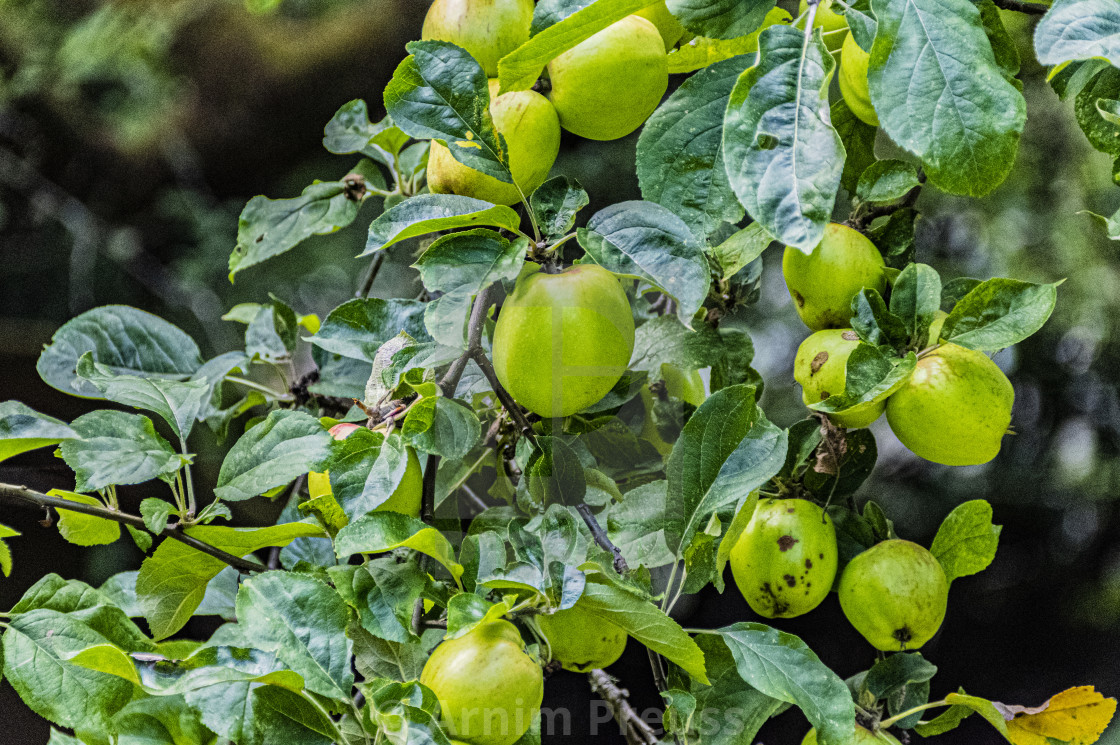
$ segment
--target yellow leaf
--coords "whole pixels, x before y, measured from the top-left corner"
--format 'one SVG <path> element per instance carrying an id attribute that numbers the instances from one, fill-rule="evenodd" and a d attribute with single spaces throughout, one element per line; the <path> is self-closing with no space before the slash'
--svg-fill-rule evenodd
<path id="1" fill-rule="evenodd" d="M 1091 686 L 1082 686 L 1069 689 L 1054 696 L 1041 706 L 1032 708 L 994 703 L 1007 720 L 1007 728 L 1011 742 L 1015 745 L 1047 745 L 1051 739 L 1074 745 L 1088 745 L 1097 742 L 1114 715 L 1117 703 L 1115 698 L 1105 698 Z"/>

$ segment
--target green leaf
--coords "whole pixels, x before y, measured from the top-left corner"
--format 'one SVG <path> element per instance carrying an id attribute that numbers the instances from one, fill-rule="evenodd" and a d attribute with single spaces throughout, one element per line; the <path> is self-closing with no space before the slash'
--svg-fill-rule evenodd
<path id="1" fill-rule="evenodd" d="M 394 125 L 390 116 L 375 124 L 370 122 L 366 102 L 360 99 L 349 101 L 339 109 L 325 127 L 324 132 L 323 144 L 328 151 L 338 154 L 361 153 L 375 159 L 391 169 L 401 149 L 409 140 L 408 136 Z"/>
<path id="2" fill-rule="evenodd" d="M 399 643 L 378 638 L 362 629 L 350 631 L 354 641 L 355 666 L 359 674 L 366 678 L 384 678 L 404 682 L 418 679 L 428 656 L 419 643 Z"/>
<path id="3" fill-rule="evenodd" d="M 614 23 L 650 4 L 649 0 L 598 0 L 537 33 L 529 41 L 499 60 L 500 93 L 529 89 L 535 82 L 548 62 Z"/>
<path id="4" fill-rule="evenodd" d="M 889 159 L 876 161 L 861 173 L 856 190 L 856 196 L 865 202 L 878 203 L 889 203 L 902 198 L 912 189 L 920 185 L 916 168 L 912 164 L 899 160 Z"/>
<path id="5" fill-rule="evenodd" d="M 608 534 L 632 568 L 641 566 L 651 569 L 671 564 L 677 561 L 676 551 L 670 545 L 663 518 L 667 510 L 667 481 L 661 480 L 639 486 L 627 492 L 623 501 L 609 510 L 607 522 Z"/>
<path id="6" fill-rule="evenodd" d="M 75 489 L 79 491 L 94 491 L 116 484 L 137 484 L 176 472 L 190 458 L 176 452 L 155 430 L 151 420 L 141 415 L 112 410 L 101 410 L 88 413 L 73 421 L 71 427 L 81 438 L 64 441 L 59 448 L 62 458 L 75 473 Z"/>
<path id="7" fill-rule="evenodd" d="M 844 163 L 844 147 L 829 118 L 828 85 L 836 64 L 818 32 L 807 45 L 802 31 L 789 27 L 773 26 L 760 35 L 760 63 L 741 74 L 727 105 L 724 128 L 724 156 L 731 185 L 749 215 L 778 240 L 808 252 L 820 242 L 826 224 L 830 221 Z"/>
<path id="8" fill-rule="evenodd" d="M 584 228 L 577 233 L 580 244 L 594 261 L 613 273 L 643 279 L 678 301 L 678 316 L 683 324 L 690 327 L 692 318 L 707 296 L 710 282 L 710 271 L 701 247 L 685 222 L 661 205 L 645 201 L 627 201 L 612 205 L 596 213 Z"/>
<path id="9" fill-rule="evenodd" d="M 64 539 L 76 545 L 89 546 L 111 544 L 121 537 L 120 524 L 110 519 L 71 511 L 59 507 L 59 531 Z M 103 503 L 97 498 L 87 495 L 55 489 L 48 492 L 48 495 L 91 506 L 104 507 Z"/>
<path id="10" fill-rule="evenodd" d="M 427 573 L 421 570 L 417 562 L 398 563 L 392 556 L 369 561 L 360 567 L 346 566 L 332 566 L 326 571 L 332 582 L 347 603 L 357 610 L 362 628 L 377 637 L 387 640 L 404 643 L 414 640 L 411 624 L 415 603 L 425 589 L 428 581 Z"/>
<path id="11" fill-rule="evenodd" d="M 65 613 L 71 613 L 111 603 L 107 595 L 78 580 L 66 580 L 56 574 L 51 573 L 44 576 L 24 593 L 23 597 L 10 611 L 11 615 L 38 609 L 47 609 Z"/>
<path id="12" fill-rule="evenodd" d="M 666 4 L 669 10 L 688 31 L 701 36 L 722 39 L 732 39 L 750 34 L 758 29 L 774 6 L 774 0 L 667 0 Z"/>
<path id="13" fill-rule="evenodd" d="M 54 335 L 37 362 L 37 372 L 47 384 L 67 394 L 88 398 L 103 398 L 101 392 L 92 384 L 77 377 L 75 370 L 78 361 L 86 352 L 92 352 L 94 361 L 106 365 L 116 373 L 182 380 L 194 373 L 202 363 L 201 353 L 192 338 L 175 326 L 154 315 L 128 306 L 110 305 L 88 311 L 65 323 Z"/>
<path id="14" fill-rule="evenodd" d="M 802 640 L 795 636 L 758 623 L 738 623 L 719 630 L 736 663 L 739 673 L 745 681 L 765 695 L 798 706 L 818 732 L 818 738 L 822 745 L 846 745 L 853 742 L 855 714 L 852 698 L 844 682 L 822 662 Z"/>
<path id="15" fill-rule="evenodd" d="M 511 606 L 508 602 L 492 603 L 475 594 L 465 592 L 454 595 L 447 604 L 447 633 L 445 638 L 450 639 L 461 637 L 482 624 L 500 619 L 511 610 Z"/>
<path id="16" fill-rule="evenodd" d="M 940 307 L 942 287 L 939 274 L 931 267 L 925 264 L 911 263 L 905 268 L 895 281 L 891 296 L 890 305 L 891 313 L 901 318 L 908 333 L 913 338 L 920 332 L 924 333 L 929 327 Z"/>
<path id="17" fill-rule="evenodd" d="M 349 189 L 345 181 L 316 182 L 305 188 L 299 197 L 287 199 L 270 199 L 264 196 L 256 196 L 247 203 L 239 218 L 237 243 L 229 259 L 229 275 L 231 282 L 238 272 L 286 252 L 311 236 L 329 234 L 349 225 L 356 217 L 360 207 L 361 197 Z"/>
<path id="18" fill-rule="evenodd" d="M 560 438 L 548 436 L 537 437 L 537 448 L 530 459 L 525 470 L 529 491 L 538 504 L 546 505 L 559 504 L 573 506 L 581 504 L 586 492 L 586 480 L 583 467 L 575 451 Z"/>
<path id="19" fill-rule="evenodd" d="M 635 330 L 635 348 L 630 365 L 630 369 L 647 372 L 660 378 L 661 364 L 670 363 L 682 370 L 695 370 L 717 365 L 734 351 L 735 343 L 741 341 L 743 337 L 727 335 L 703 323 L 694 331 L 687 329 L 677 318 L 670 316 L 659 316 L 648 321 Z"/>
<path id="20" fill-rule="evenodd" d="M 719 245 L 708 251 L 721 267 L 721 278 L 727 280 L 760 256 L 764 251 L 774 240 L 760 223 L 755 222 L 733 234 Z"/>
<path id="21" fill-rule="evenodd" d="M 705 672 L 704 655 L 693 639 L 673 620 L 650 601 L 619 585 L 608 583 L 601 575 L 594 574 L 587 576 L 587 582 L 579 605 L 585 612 L 610 622 L 626 630 L 628 634 L 648 648 L 662 655 L 685 670 L 695 680 L 705 684 L 709 682 Z"/>
<path id="22" fill-rule="evenodd" d="M 430 421 L 423 430 L 409 435 L 409 441 L 417 450 L 456 460 L 465 458 L 477 444 L 481 436 L 481 423 L 474 411 L 454 400 L 439 396 L 426 399 L 431 402 Z M 411 412 L 405 423 L 406 428 L 412 416 Z"/>
<path id="23" fill-rule="evenodd" d="M 1088 215 L 1104 230 L 1107 237 L 1112 241 L 1120 240 L 1120 211 L 1118 211 L 1111 216 L 1107 217 L 1085 210 L 1081 210 L 1078 214 Z"/>
<path id="24" fill-rule="evenodd" d="M 637 153 L 637 172 L 644 199 L 662 205 L 677 214 L 697 236 L 708 236 L 723 222 L 738 223 L 745 213 L 731 188 L 723 160 L 723 122 L 728 98 L 739 77 L 753 62 L 753 55 L 743 55 L 714 64 L 687 79 L 648 119 L 638 140 Z"/>
<path id="25" fill-rule="evenodd" d="M 902 358 L 884 354 L 879 348 L 862 342 L 853 350 L 846 363 L 845 378 L 845 392 L 841 395 L 833 395 L 823 401 L 815 402 L 809 405 L 811 409 L 828 413 L 841 413 L 864 403 L 884 400 L 905 384 L 916 367 L 917 359 L 913 352 Z"/>
<path id="26" fill-rule="evenodd" d="M 1020 72 L 1021 61 L 1016 41 L 1004 25 L 1000 8 L 991 0 L 981 0 L 978 4 L 984 29 L 992 48 L 997 63 L 1013 85 L 1022 86 L 1014 77 Z"/>
<path id="27" fill-rule="evenodd" d="M 579 182 L 566 176 L 557 176 L 545 182 L 530 196 L 530 206 L 537 218 L 539 228 L 546 237 L 553 238 L 563 236 L 571 230 L 574 225 L 577 213 L 589 204 L 590 198 Z"/>
<path id="28" fill-rule="evenodd" d="M 178 631 L 198 609 L 206 593 L 207 584 L 227 566 L 224 562 L 175 540 L 165 539 L 151 556 L 143 562 L 136 580 L 136 594 L 155 639 L 163 639 Z M 285 546 L 296 538 L 326 535 L 320 526 L 304 522 L 295 522 L 264 528 L 233 528 L 218 526 L 199 526 L 185 529 L 186 534 L 227 552 L 242 557 L 267 546 Z"/>
<path id="29" fill-rule="evenodd" d="M 970 196 L 983 196 L 1000 184 L 1011 170 L 1026 117 L 1026 104 L 1020 91 L 1007 81 L 997 64 L 976 6 L 968 0 L 871 0 L 878 27 L 869 62 L 868 81 L 872 103 L 879 114 L 882 129 L 902 147 L 920 158 L 931 183 L 946 192 Z"/>
<path id="30" fill-rule="evenodd" d="M 351 615 L 341 596 L 328 585 L 309 576 L 283 571 L 273 571 L 251 577 L 242 583 L 237 596 L 237 615 L 247 639 L 260 649 L 275 653 L 288 668 L 302 676 L 307 690 L 335 700 L 349 700 L 354 681 L 350 660 L 353 645 L 345 632 Z"/>
<path id="31" fill-rule="evenodd" d="M 1120 66 L 1120 7 L 1111 0 L 1056 0 L 1034 29 L 1034 45 L 1039 64 L 1060 68 L 1072 61 L 1102 58 L 1115 66 Z"/>
<path id="32" fill-rule="evenodd" d="M 329 313 L 316 334 L 308 340 L 317 347 L 325 351 L 373 364 L 380 346 L 403 331 L 420 342 L 431 340 L 422 321 L 426 304 L 415 300 L 368 298 L 351 300 L 337 307 Z"/>
<path id="33" fill-rule="evenodd" d="M 768 11 L 761 29 L 746 35 L 728 39 L 714 39 L 700 36 L 681 44 L 679 48 L 671 50 L 668 55 L 668 70 L 670 74 L 693 72 L 726 59 L 740 55 L 757 52 L 759 36 L 764 28 L 774 25 L 788 25 L 792 23 L 792 16 L 788 11 L 776 7 Z"/>
<path id="34" fill-rule="evenodd" d="M 417 139 L 432 139 L 444 144 L 455 159 L 468 167 L 507 183 L 513 183 L 507 162 L 504 140 L 498 132 L 489 111 L 490 98 L 487 77 L 482 68 L 465 49 L 445 41 L 413 41 L 406 45 L 410 55 L 399 65 L 384 92 L 384 101 L 387 112 L 402 131 Z"/>
<path id="35" fill-rule="evenodd" d="M 116 715 L 114 725 L 118 734 L 118 745 L 207 745 L 215 736 L 199 722 L 198 717 L 181 696 L 153 697 L 135 700 Z"/>
<path id="36" fill-rule="evenodd" d="M 850 193 L 855 193 L 862 173 L 876 162 L 874 146 L 878 129 L 860 120 L 850 109 L 844 100 L 840 99 L 833 103 L 830 110 L 830 117 L 832 124 L 839 136 L 846 152 L 840 184 Z"/>
<path id="37" fill-rule="evenodd" d="M 359 553 L 375 553 L 388 551 L 401 547 L 407 547 L 432 557 L 446 568 L 458 584 L 464 569 L 455 559 L 454 549 L 443 534 L 418 519 L 394 512 L 375 512 L 363 516 L 352 522 L 340 531 L 335 538 L 335 551 L 340 560 Z"/>
<path id="38" fill-rule="evenodd" d="M 131 657 L 124 651 L 112 644 L 98 644 L 90 647 L 69 657 L 67 661 L 71 664 L 122 678 L 138 686 L 142 684 L 135 665 Z"/>
<path id="39" fill-rule="evenodd" d="M 1114 157 L 1120 155 L 1120 125 L 1109 112 L 1120 95 L 1120 70 L 1110 66 L 1094 75 L 1077 94 L 1075 99 L 1074 112 L 1078 123 L 1089 142 L 1093 147 Z"/>
<path id="40" fill-rule="evenodd" d="M 978 573 L 988 567 L 995 556 L 1002 526 L 992 525 L 992 506 L 984 500 L 971 500 L 956 507 L 943 521 L 931 547 L 931 552 L 941 564 L 950 582 L 957 578 Z"/>
<path id="41" fill-rule="evenodd" d="M 21 536 L 21 533 L 7 526 L 0 524 L 0 572 L 6 577 L 10 577 L 13 565 L 11 552 L 4 539 Z"/>
<path id="42" fill-rule="evenodd" d="M 937 667 L 928 662 L 918 652 L 893 654 L 876 662 L 864 679 L 863 686 L 877 699 L 887 699 L 889 711 L 893 716 L 928 702 L 929 682 L 937 671 Z M 921 712 L 916 712 L 897 722 L 897 726 L 902 729 L 910 729 L 919 719 Z"/>
<path id="43" fill-rule="evenodd" d="M 878 291 L 874 289 L 863 289 L 852 300 L 850 323 L 853 329 L 865 343 L 875 346 L 892 346 L 899 349 L 905 346 L 909 339 L 904 321 L 889 310 L 887 305 Z"/>
<path id="44" fill-rule="evenodd" d="M 435 232 L 460 228 L 472 228 L 488 226 L 519 232 L 520 217 L 509 207 L 463 196 L 444 194 L 422 194 L 411 198 L 389 209 L 371 223 L 365 250 L 362 255 L 371 254 L 403 240 Z"/>
<path id="45" fill-rule="evenodd" d="M 227 454 L 220 471 L 214 493 L 217 498 L 226 501 L 239 501 L 246 500 L 288 483 L 308 471 L 320 471 L 330 457 L 332 438 L 319 420 L 303 412 L 284 410 L 273 410 L 265 420 L 248 430 Z"/>
<path id="46" fill-rule="evenodd" d="M 1025 339 L 1041 329 L 1054 310 L 1059 282 L 1051 284 L 1036 284 L 1007 278 L 993 278 L 976 286 L 955 305 L 944 323 L 941 334 L 942 338 L 962 346 L 979 351 L 991 351 L 1011 346 Z"/>
<path id="47" fill-rule="evenodd" d="M 174 505 L 164 500 L 155 498 L 146 498 L 140 502 L 140 513 L 144 520 L 145 526 L 153 535 L 160 535 L 166 527 L 169 517 L 175 510 Z"/>
<path id="48" fill-rule="evenodd" d="M 0 402 L 0 461 L 28 451 L 57 444 L 65 440 L 79 436 L 65 422 L 40 413 L 16 400 Z"/>

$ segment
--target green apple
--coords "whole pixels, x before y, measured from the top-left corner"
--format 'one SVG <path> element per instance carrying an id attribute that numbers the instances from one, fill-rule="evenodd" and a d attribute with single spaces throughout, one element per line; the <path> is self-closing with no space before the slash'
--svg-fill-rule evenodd
<path id="1" fill-rule="evenodd" d="M 838 545 L 833 521 L 819 506 L 805 499 L 764 499 L 759 501 L 750 520 L 730 551 L 730 564 L 735 581 L 741 593 L 755 612 L 767 618 L 790 618 L 809 612 L 822 602 L 832 587 L 838 567 Z"/>
<path id="2" fill-rule="evenodd" d="M 552 659 L 559 662 L 564 669 L 576 672 L 585 673 L 593 669 L 602 669 L 616 662 L 624 651 L 628 637 L 626 631 L 614 624 L 587 612 L 578 603 L 571 608 L 557 611 L 551 614 L 543 614 L 536 617 L 536 621 L 550 648 Z"/>
<path id="3" fill-rule="evenodd" d="M 792 246 L 786 248 L 783 258 L 783 275 L 800 317 L 810 329 L 845 328 L 850 326 L 852 300 L 863 288 L 874 289 L 883 294 L 887 285 L 885 263 L 877 247 L 860 232 L 843 225 L 833 223 L 826 226 L 822 241 L 808 254 Z"/>
<path id="4" fill-rule="evenodd" d="M 663 0 L 638 11 L 634 14 L 648 20 L 655 25 L 663 40 L 666 51 L 672 49 L 682 38 L 685 32 L 683 25 L 671 14 Z"/>
<path id="5" fill-rule="evenodd" d="M 634 346 L 634 321 L 628 300 L 616 276 L 596 264 L 582 264 L 554 274 L 527 267 L 503 305 L 495 327 L 493 339 L 493 364 L 499 380 L 517 402 L 544 418 L 564 417 L 582 410 L 602 399 L 626 371 Z"/>
<path id="6" fill-rule="evenodd" d="M 704 381 L 698 370 L 684 371 L 678 367 L 669 363 L 663 363 L 660 367 L 660 380 L 664 387 L 665 394 L 668 398 L 686 402 L 698 408 L 706 398 Z M 649 386 L 643 386 L 639 394 L 646 412 L 640 437 L 650 442 L 663 456 L 672 451 L 672 444 L 663 439 L 652 414 L 655 403 L 654 395 Z"/>
<path id="7" fill-rule="evenodd" d="M 415 517 L 420 515 L 423 484 L 421 465 L 414 449 L 407 447 L 407 465 L 401 481 L 386 501 L 377 506 L 374 511 L 391 511 Z M 308 488 L 310 497 L 315 498 L 332 494 L 328 472 L 309 472 L 308 477 Z M 344 439 L 342 436 L 335 439 Z"/>
<path id="8" fill-rule="evenodd" d="M 858 335 L 852 329 L 825 329 L 814 333 L 804 340 L 798 349 L 794 363 L 794 379 L 802 386 L 803 402 L 808 405 L 822 401 L 833 395 L 842 395 L 846 387 L 846 364 L 849 356 L 860 343 Z M 885 401 L 868 401 L 840 414 L 829 414 L 830 419 L 839 426 L 851 429 L 865 428 L 880 417 L 885 407 Z"/>
<path id="9" fill-rule="evenodd" d="M 996 364 L 983 353 L 951 343 L 945 343 L 920 357 L 910 379 L 887 400 L 886 413 L 891 429 L 905 446 L 920 457 L 938 463 L 957 466 L 982 464 L 992 460 L 1000 450 L 1002 439 L 1010 424 L 1014 397 L 1014 387 Z"/>
<path id="10" fill-rule="evenodd" d="M 857 44 L 853 36 L 849 35 L 843 43 L 841 54 L 841 64 L 839 76 L 839 87 L 843 98 L 849 108 L 860 120 L 877 128 L 880 123 L 871 101 L 868 83 L 868 67 L 870 55 Z"/>
<path id="11" fill-rule="evenodd" d="M 432 143 L 427 172 L 428 185 L 431 192 L 464 195 L 496 204 L 511 205 L 520 202 L 522 193 L 526 198 L 545 181 L 559 151 L 560 139 L 559 121 L 555 110 L 547 98 L 532 90 L 519 91 L 498 95 L 498 80 L 490 80 L 490 112 L 497 129 L 504 137 L 508 153 L 508 161 L 516 186 L 475 170 L 457 161 L 447 147 L 437 142 Z"/>
<path id="12" fill-rule="evenodd" d="M 613 140 L 631 133 L 644 123 L 657 107 L 668 86 L 668 70 L 665 46 L 657 27 L 647 19 L 631 15 L 607 27 L 551 61 L 547 68 L 552 88 L 549 94 L 563 128 L 579 136 L 595 140 Z"/>
<path id="13" fill-rule="evenodd" d="M 419 681 L 433 691 L 440 703 L 441 721 L 450 736 L 464 740 L 474 745 L 511 745 L 524 735 L 536 717 L 543 698 L 543 675 L 539 664 L 526 653 L 520 634 L 512 624 L 503 619 L 480 625 L 463 636 L 442 642 L 432 653 L 422 671 Z"/>
<path id="14" fill-rule="evenodd" d="M 534 0 L 435 0 L 429 8 L 423 24 L 421 36 L 422 40 L 437 40 L 451 42 L 463 48 L 474 57 L 489 77 L 498 76 L 498 60 L 528 41 L 534 9 Z"/>
<path id="15" fill-rule="evenodd" d="M 892 539 L 877 544 L 853 558 L 842 573 L 838 591 L 841 608 L 851 624 L 875 648 L 884 651 L 917 650 L 933 637 L 943 621 L 947 608 L 949 583 L 939 561 L 921 545 L 899 539 Z"/>
<path id="16" fill-rule="evenodd" d="M 928 332 L 928 336 L 927 345 L 935 345 L 939 343 L 944 323 L 949 314 L 941 310 L 936 310 Z"/>
<path id="17" fill-rule="evenodd" d="M 857 724 L 854 739 L 851 745 L 900 745 L 899 741 L 892 735 L 884 730 L 880 730 L 873 732 Z M 806 735 L 802 741 L 801 745 L 818 745 L 818 741 L 815 729 L 811 729 Z"/>
<path id="18" fill-rule="evenodd" d="M 845 16 L 831 10 L 832 0 L 822 0 L 819 4 L 814 20 L 813 27 L 822 29 L 825 43 L 830 52 L 834 54 L 840 50 L 848 34 L 848 25 Z M 808 7 L 806 0 L 801 0 L 799 7 L 799 15 L 806 14 Z M 804 20 L 799 24 L 799 28 L 804 28 Z"/>

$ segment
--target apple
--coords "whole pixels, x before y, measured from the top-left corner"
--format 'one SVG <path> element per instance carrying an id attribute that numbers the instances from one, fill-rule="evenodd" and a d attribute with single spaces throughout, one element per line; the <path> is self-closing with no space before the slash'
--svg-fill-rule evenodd
<path id="1" fill-rule="evenodd" d="M 885 263 L 877 247 L 860 232 L 843 225 L 833 223 L 826 226 L 821 242 L 808 254 L 792 246 L 786 248 L 783 257 L 783 275 L 799 316 L 811 330 L 850 327 L 851 301 L 863 289 L 874 289 L 883 294 L 887 285 Z"/>
<path id="2" fill-rule="evenodd" d="M 647 19 L 631 15 L 611 25 L 553 59 L 547 66 L 552 88 L 549 96 L 558 113 L 561 127 L 575 134 L 592 140 L 613 140 L 631 133 L 644 123 L 657 107 L 668 86 L 667 58 L 664 43 L 656 26 Z"/>
<path id="3" fill-rule="evenodd" d="M 851 329 L 825 329 L 814 333 L 804 340 L 798 349 L 794 363 L 794 379 L 802 386 L 803 402 L 808 405 L 822 401 L 833 395 L 842 395 L 846 387 L 846 364 L 849 356 L 860 343 L 858 335 Z M 885 407 L 885 401 L 868 401 L 840 414 L 829 414 L 830 419 L 838 426 L 852 429 L 865 428 L 880 417 Z"/>
<path id="4" fill-rule="evenodd" d="M 421 34 L 422 40 L 437 40 L 451 42 L 465 49 L 480 65 L 489 77 L 498 76 L 498 60 L 528 41 L 534 9 L 534 0 L 435 0 L 429 8 L 424 21 Z"/>
<path id="5" fill-rule="evenodd" d="M 730 563 L 734 579 L 741 593 L 755 612 L 767 618 L 791 618 L 811 611 L 823 601 L 832 587 L 838 567 L 838 545 L 833 521 L 819 506 L 805 499 L 762 499 L 758 503 L 750 520 L 730 551 Z"/>
<path id="6" fill-rule="evenodd" d="M 886 409 L 887 418 L 893 432 L 906 447 L 919 456 L 936 463 L 958 466 L 983 464 L 992 460 L 1000 451 L 1002 439 L 1010 424 L 1014 399 L 1014 387 L 996 364 L 986 354 L 951 343 L 944 343 L 922 356 L 908 381 L 887 400 Z"/>
<path id="7" fill-rule="evenodd" d="M 812 28 L 820 28 L 823 33 L 825 43 L 830 52 L 834 54 L 838 52 L 849 35 L 847 21 L 843 14 L 837 13 L 831 10 L 832 0 L 823 0 L 819 3 Z M 799 15 L 806 14 L 808 7 L 806 0 L 801 0 L 799 7 Z M 804 20 L 797 26 L 804 29 Z"/>
<path id="8" fill-rule="evenodd" d="M 616 662 L 624 651 L 628 637 L 627 632 L 616 625 L 587 612 L 577 603 L 574 607 L 536 616 L 536 621 L 551 650 L 552 659 L 559 662 L 565 670 L 583 673 L 593 669 L 602 669 Z"/>
<path id="9" fill-rule="evenodd" d="M 527 654 L 519 631 L 508 621 L 498 620 L 482 624 L 460 637 L 444 641 L 436 647 L 421 671 L 420 682 L 433 691 L 440 703 L 441 721 L 450 736 L 478 745 L 511 745 L 523 736 L 537 716 L 543 697 L 543 675 L 539 664 Z"/>
<path id="10" fill-rule="evenodd" d="M 884 730 L 880 730 L 873 732 L 857 724 L 855 730 L 855 737 L 851 745 L 900 745 L 899 741 L 892 735 Z M 801 745 L 818 745 L 818 741 L 815 729 L 811 729 L 806 735 L 802 741 Z"/>
<path id="11" fill-rule="evenodd" d="M 559 151 L 560 127 L 556 111 L 546 97 L 532 90 L 519 91 L 498 95 L 498 80 L 490 80 L 490 112 L 497 129 L 505 138 L 509 166 L 516 185 L 504 182 L 466 166 L 455 159 L 447 147 L 437 142 L 432 142 L 427 172 L 428 187 L 431 192 L 468 196 L 495 204 L 512 205 L 521 201 L 522 193 L 526 198 L 546 180 Z"/>
<path id="12" fill-rule="evenodd" d="M 685 30 L 682 24 L 668 10 L 666 3 L 662 1 L 637 11 L 634 15 L 647 19 L 654 24 L 663 40 L 666 51 L 671 50 L 684 36 Z"/>
<path id="13" fill-rule="evenodd" d="M 880 122 L 870 99 L 868 76 L 869 53 L 864 51 L 856 42 L 853 36 L 849 35 L 843 42 L 841 54 L 841 64 L 839 76 L 839 87 L 843 98 L 849 108 L 861 121 L 878 128 Z"/>
<path id="14" fill-rule="evenodd" d="M 838 591 L 841 608 L 851 624 L 872 646 L 882 651 L 917 650 L 932 638 L 939 628 L 946 614 L 949 584 L 941 565 L 931 553 L 920 545 L 900 539 L 892 539 L 877 544 L 853 558 L 842 573 Z"/>
<path id="15" fill-rule="evenodd" d="M 548 273 L 528 265 L 503 305 L 495 327 L 493 339 L 493 363 L 498 379 L 516 401 L 531 411 L 545 418 L 564 417 L 577 412 L 601 400 L 626 371 L 634 346 L 634 322 L 628 300 L 616 276 L 596 264 L 581 264 L 557 273 Z"/>

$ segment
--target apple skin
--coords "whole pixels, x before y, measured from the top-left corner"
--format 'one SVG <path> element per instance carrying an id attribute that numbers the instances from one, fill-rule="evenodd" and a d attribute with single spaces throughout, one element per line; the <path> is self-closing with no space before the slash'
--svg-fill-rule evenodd
<path id="1" fill-rule="evenodd" d="M 848 35 L 848 25 L 845 16 L 831 10 L 832 0 L 822 0 L 819 5 L 814 19 L 813 28 L 819 28 L 823 31 L 825 44 L 831 53 L 836 54 L 841 48 Z M 798 13 L 803 16 L 807 11 L 807 0 L 801 0 Z M 804 29 L 804 20 L 797 26 Z"/>
<path id="2" fill-rule="evenodd" d="M 839 79 L 839 86 L 843 99 L 850 109 L 861 121 L 878 128 L 880 123 L 870 98 L 868 78 L 869 53 L 864 51 L 856 42 L 853 36 L 848 35 L 842 46 Z"/>
<path id="3" fill-rule="evenodd" d="M 798 313 L 804 323 L 814 331 L 829 328 L 846 328 L 850 326 L 852 300 L 863 288 L 874 289 L 883 294 L 887 285 L 884 260 L 875 245 L 858 231 L 843 225 L 831 223 L 826 228 L 821 242 L 808 255 L 792 246 L 786 248 L 783 257 L 783 275 Z"/>
<path id="4" fill-rule="evenodd" d="M 534 9 L 534 0 L 435 0 L 426 14 L 421 35 L 422 40 L 437 40 L 451 42 L 465 49 L 480 65 L 489 78 L 498 76 L 498 60 L 528 41 Z"/>
<path id="5" fill-rule="evenodd" d="M 463 636 L 444 641 L 435 649 L 423 668 L 419 681 L 433 691 L 440 702 L 441 720 L 450 735 L 476 745 L 511 745 L 524 735 L 537 715 L 543 698 L 543 674 L 539 665 L 526 652 L 519 631 L 508 621 L 498 620 L 480 625 Z"/>
<path id="6" fill-rule="evenodd" d="M 892 735 L 885 731 L 881 730 L 877 733 L 871 731 L 857 724 L 854 738 L 853 745 L 900 745 L 899 741 Z M 801 745 L 818 745 L 818 741 L 815 729 L 811 729 L 806 735 L 802 741 Z"/>
<path id="7" fill-rule="evenodd" d="M 475 170 L 455 160 L 448 148 L 437 142 L 432 142 L 427 172 L 427 181 L 430 192 L 468 196 L 496 204 L 511 205 L 520 202 L 522 192 L 526 198 L 546 180 L 559 151 L 561 133 L 558 116 L 548 99 L 533 90 L 519 91 L 498 95 L 498 80 L 489 81 L 491 99 L 490 112 L 497 129 L 504 137 L 508 153 L 508 161 L 516 186 Z"/>
<path id="8" fill-rule="evenodd" d="M 833 585 L 838 565 L 838 545 L 833 521 L 816 504 L 804 499 L 764 499 L 759 501 L 749 522 L 730 552 L 730 563 L 736 584 L 753 611 L 766 618 L 790 618 L 802 615 L 816 608 L 827 596 Z"/>
<path id="9" fill-rule="evenodd" d="M 667 52 L 676 46 L 685 34 L 685 27 L 668 11 L 667 4 L 663 1 L 637 11 L 634 15 L 647 19 L 654 24 L 662 38 Z"/>
<path id="10" fill-rule="evenodd" d="M 851 624 L 872 646 L 882 651 L 917 650 L 936 634 L 946 614 L 949 584 L 940 563 L 926 548 L 898 538 L 879 543 L 854 557 L 843 570 L 838 590 L 841 608 Z"/>
<path id="11" fill-rule="evenodd" d="M 849 356 L 859 344 L 859 338 L 852 329 L 825 329 L 814 333 L 805 339 L 799 347 L 794 362 L 794 378 L 802 387 L 803 401 L 807 406 L 826 399 L 831 395 L 842 395 L 846 387 L 846 364 Z M 838 426 L 850 429 L 865 428 L 879 418 L 885 407 L 885 400 L 865 402 L 841 414 L 829 413 L 829 418 Z"/>
<path id="12" fill-rule="evenodd" d="M 544 418 L 566 417 L 596 403 L 608 393 L 626 370 L 634 346 L 634 323 L 629 303 L 616 276 L 596 264 L 580 264 L 553 275 L 528 267 L 518 279 L 514 290 L 506 299 L 495 327 L 493 339 L 493 363 L 498 379 L 518 403 Z"/>
<path id="13" fill-rule="evenodd" d="M 668 86 L 668 70 L 665 46 L 657 27 L 647 19 L 631 15 L 609 26 L 549 62 L 547 67 L 552 87 L 549 96 L 558 113 L 561 127 L 575 134 L 591 140 L 614 140 L 629 134 L 641 126 L 657 107 Z"/>
<path id="14" fill-rule="evenodd" d="M 418 518 L 420 514 L 423 486 L 423 479 L 420 462 L 414 448 L 408 447 L 407 466 L 401 481 L 386 501 L 376 507 L 374 511 L 391 511 Z M 329 478 L 329 472 L 309 472 L 308 477 L 308 487 L 310 496 L 314 498 L 332 493 Z M 337 440 L 345 437 L 336 437 Z"/>
<path id="15" fill-rule="evenodd" d="M 946 465 L 960 466 L 987 463 L 999 453 L 1002 439 L 1010 424 L 1014 399 L 1014 388 L 1002 371 L 986 354 L 951 343 L 945 343 L 920 358 L 909 380 L 887 400 L 886 409 L 888 422 L 895 434 L 906 447 L 924 459 Z"/>
<path id="16" fill-rule="evenodd" d="M 619 659 L 625 649 L 628 637 L 626 631 L 614 624 L 586 612 L 577 604 L 571 608 L 536 616 L 538 627 L 548 642 L 553 660 L 560 662 L 564 669 L 575 672 L 585 673 L 593 669 L 604 669 Z"/>

